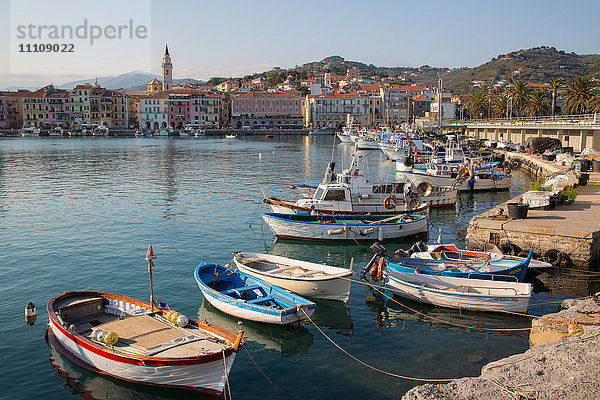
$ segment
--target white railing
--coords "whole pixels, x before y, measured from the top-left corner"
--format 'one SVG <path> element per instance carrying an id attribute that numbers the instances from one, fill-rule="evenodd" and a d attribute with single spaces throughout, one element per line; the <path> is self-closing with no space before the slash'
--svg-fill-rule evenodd
<path id="1" fill-rule="evenodd" d="M 456 125 L 467 125 L 467 127 L 488 127 L 493 126 L 497 127 L 516 126 L 533 126 L 562 127 L 570 127 L 574 128 L 585 127 L 595 127 L 600 128 L 600 113 L 592 114 L 570 115 L 545 116 L 539 117 L 520 117 L 493 119 L 481 119 L 465 121 L 456 121 L 451 124 Z"/>

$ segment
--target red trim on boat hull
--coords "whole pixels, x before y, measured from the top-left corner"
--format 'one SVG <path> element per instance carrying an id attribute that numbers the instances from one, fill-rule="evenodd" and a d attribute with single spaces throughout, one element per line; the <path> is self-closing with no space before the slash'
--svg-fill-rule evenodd
<path id="1" fill-rule="evenodd" d="M 108 373 L 93 366 L 87 363 L 69 351 L 55 336 L 50 327 L 47 327 L 47 337 L 51 344 L 65 357 L 79 367 L 97 374 L 137 384 L 152 386 L 158 386 L 168 388 L 178 389 L 188 391 L 199 392 L 217 398 L 221 398 L 222 392 L 212 389 L 187 386 L 183 386 L 164 384 L 160 384 L 149 382 L 145 382 L 133 380 L 116 375 Z"/>

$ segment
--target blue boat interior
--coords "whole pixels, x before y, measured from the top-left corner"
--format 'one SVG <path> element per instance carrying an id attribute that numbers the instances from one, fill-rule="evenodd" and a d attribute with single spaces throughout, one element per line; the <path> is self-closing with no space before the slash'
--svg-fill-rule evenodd
<path id="1" fill-rule="evenodd" d="M 250 304 L 279 309 L 284 309 L 296 306 L 291 299 L 288 302 L 286 298 L 277 295 L 277 290 L 266 283 L 252 277 L 239 274 L 238 271 L 219 265 L 213 264 L 206 264 L 198 270 L 198 278 L 208 286 L 221 294 L 237 300 L 244 300 L 246 304 Z"/>

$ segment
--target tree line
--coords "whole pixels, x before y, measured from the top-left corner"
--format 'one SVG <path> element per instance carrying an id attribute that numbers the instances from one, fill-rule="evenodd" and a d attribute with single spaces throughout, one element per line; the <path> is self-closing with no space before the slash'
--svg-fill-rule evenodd
<path id="1" fill-rule="evenodd" d="M 562 78 L 555 78 L 548 81 L 549 94 L 546 89 L 535 89 L 523 80 L 516 80 L 510 85 L 503 88 L 495 87 L 486 92 L 477 92 L 465 107 L 471 119 L 500 118 L 508 118 L 512 116 L 553 116 L 558 114 L 567 115 L 582 114 L 600 112 L 600 83 L 587 77 L 577 77 L 566 83 Z M 557 107 L 557 98 L 559 89 L 564 100 L 562 107 Z"/>

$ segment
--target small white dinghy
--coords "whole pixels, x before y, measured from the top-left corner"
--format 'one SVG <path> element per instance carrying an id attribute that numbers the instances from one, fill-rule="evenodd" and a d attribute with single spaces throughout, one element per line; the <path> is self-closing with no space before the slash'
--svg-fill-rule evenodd
<path id="1" fill-rule="evenodd" d="M 388 268 L 385 275 L 386 286 L 395 294 L 401 297 L 420 302 L 444 307 L 480 311 L 495 311 L 526 312 L 532 295 L 532 285 L 528 283 L 521 283 L 502 280 L 463 278 L 405 272 L 401 272 Z M 494 279 L 502 278 L 498 276 Z"/>
<path id="2" fill-rule="evenodd" d="M 318 264 L 279 256 L 258 253 L 236 252 L 234 256 L 234 264 L 240 271 L 303 296 L 347 302 L 350 294 L 352 273 L 352 264 L 350 269 L 341 268 L 322 264 Z"/>

